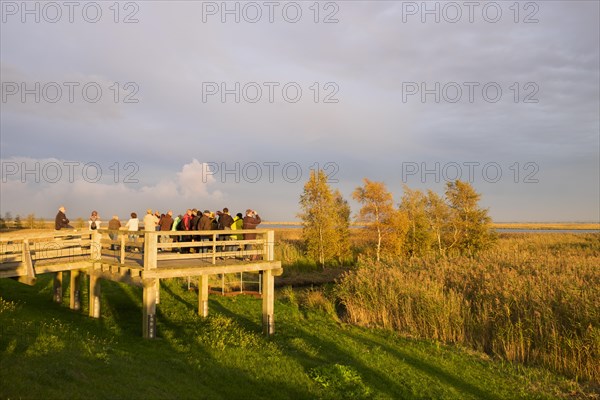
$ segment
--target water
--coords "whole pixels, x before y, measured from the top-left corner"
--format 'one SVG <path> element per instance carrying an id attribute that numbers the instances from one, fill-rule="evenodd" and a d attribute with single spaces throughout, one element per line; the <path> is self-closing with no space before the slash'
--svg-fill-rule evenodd
<path id="1" fill-rule="evenodd" d="M 600 233 L 600 230 L 596 229 L 526 229 L 504 228 L 495 228 L 496 232 L 501 233 L 573 233 L 577 234 L 592 233 Z M 303 227 L 300 225 L 272 224 L 261 224 L 258 228 L 267 229 L 299 229 Z M 360 226 L 351 226 L 351 229 L 355 229 L 360 228 Z"/>
<path id="2" fill-rule="evenodd" d="M 502 228 L 497 228 L 495 232 L 502 233 L 577 233 L 600 233 L 600 230 L 592 229 L 524 229 Z"/>

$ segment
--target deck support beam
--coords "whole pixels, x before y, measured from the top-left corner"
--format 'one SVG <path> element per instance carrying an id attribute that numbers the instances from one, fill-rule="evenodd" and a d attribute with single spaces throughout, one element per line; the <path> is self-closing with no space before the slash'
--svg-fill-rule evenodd
<path id="1" fill-rule="evenodd" d="M 265 270 L 262 274 L 262 291 L 263 289 L 262 298 L 263 301 L 262 306 L 262 315 L 263 333 L 270 337 L 274 332 L 274 277 L 271 270 Z"/>
<path id="2" fill-rule="evenodd" d="M 81 270 L 72 270 L 70 273 L 70 309 L 75 310 L 81 310 L 81 299 L 80 292 L 81 284 Z"/>
<path id="3" fill-rule="evenodd" d="M 89 305 L 89 316 L 93 318 L 100 318 L 100 303 L 101 291 L 100 278 L 92 272 L 90 274 Z"/>
<path id="4" fill-rule="evenodd" d="M 61 304 L 63 299 L 63 290 L 62 286 L 63 278 L 63 272 L 55 272 L 54 274 L 53 285 L 53 299 L 55 303 Z"/>
<path id="5" fill-rule="evenodd" d="M 157 279 L 153 278 L 151 279 L 143 279 L 143 302 L 142 306 L 143 314 L 143 337 L 147 339 L 154 339 L 156 336 L 156 285 Z"/>
<path id="6" fill-rule="evenodd" d="M 201 275 L 199 279 L 199 295 L 198 314 L 203 317 L 208 317 L 208 298 L 209 288 L 208 284 L 209 276 L 207 275 Z"/>

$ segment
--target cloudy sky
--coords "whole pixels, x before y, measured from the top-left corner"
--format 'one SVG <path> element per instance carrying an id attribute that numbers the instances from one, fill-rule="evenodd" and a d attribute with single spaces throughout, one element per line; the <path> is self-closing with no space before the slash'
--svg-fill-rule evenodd
<path id="1" fill-rule="evenodd" d="M 152 209 L 182 211 L 188 207 L 214 210 L 227 206 L 235 212 L 253 208 L 268 220 L 293 220 L 298 210 L 298 198 L 311 169 L 322 168 L 330 175 L 330 183 L 348 198 L 364 177 L 385 182 L 399 202 L 403 185 L 442 192 L 446 181 L 458 178 L 471 181 L 496 221 L 600 221 L 600 86 L 599 1 L 474 2 L 339 1 L 333 2 L 234 2 L 168 1 L 108 2 L 1 2 L 0 68 L 2 85 L 0 154 L 2 165 L 0 213 L 52 217 L 61 203 L 67 207 L 70 218 L 87 217 L 93 208 L 105 216 Z"/>

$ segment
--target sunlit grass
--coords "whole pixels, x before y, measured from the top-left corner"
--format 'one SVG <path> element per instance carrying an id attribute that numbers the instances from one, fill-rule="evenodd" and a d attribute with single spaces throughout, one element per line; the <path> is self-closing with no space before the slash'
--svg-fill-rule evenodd
<path id="1" fill-rule="evenodd" d="M 261 334 L 261 300 L 246 296 L 228 297 L 210 295 L 210 317 L 203 319 L 197 315 L 197 292 L 188 290 L 184 279 L 163 280 L 157 323 L 158 340 L 141 339 L 141 289 L 106 281 L 102 283 L 102 319 L 96 320 L 87 317 L 85 308 L 81 313 L 68 310 L 66 300 L 61 306 L 51 302 L 51 277 L 42 276 L 33 288 L 10 280 L 0 280 L 0 398 L 192 398 L 225 399 L 239 398 L 298 399 L 379 398 L 392 399 L 407 398 L 482 399 L 553 398 L 576 394 L 583 396 L 578 384 L 536 368 L 516 368 L 512 365 L 493 361 L 481 354 L 422 340 L 411 340 L 389 332 L 362 328 L 342 323 L 337 317 L 333 295 L 328 289 L 287 289 L 278 295 L 275 308 L 276 334 L 269 339 Z"/>

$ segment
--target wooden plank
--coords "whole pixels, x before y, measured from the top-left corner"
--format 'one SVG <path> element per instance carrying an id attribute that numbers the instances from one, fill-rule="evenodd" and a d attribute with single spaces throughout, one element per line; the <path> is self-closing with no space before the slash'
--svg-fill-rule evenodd
<path id="1" fill-rule="evenodd" d="M 262 314 L 263 332 L 268 336 L 273 335 L 274 331 L 274 278 L 270 270 L 265 270 L 262 274 L 262 288 L 263 292 L 262 294 L 263 298 L 262 307 Z"/>
<path id="2" fill-rule="evenodd" d="M 262 262 L 242 264 L 226 265 L 218 265 L 214 266 L 210 265 L 205 267 L 163 267 L 148 271 L 144 270 L 142 273 L 142 278 L 158 278 L 162 279 L 169 278 L 193 276 L 199 276 L 205 274 L 235 273 L 256 271 L 277 269 L 281 269 L 281 261 L 272 261 L 270 262 Z"/>
<path id="3" fill-rule="evenodd" d="M 55 231 L 50 231 L 46 233 L 29 233 L 25 234 L 21 233 L 3 233 L 0 237 L 0 243 L 3 243 L 15 241 L 20 242 L 26 239 L 31 241 L 42 240 L 54 239 L 73 238 L 77 238 L 90 237 L 93 233 L 88 231 L 89 232 L 65 231 L 64 233 Z"/>
<path id="4" fill-rule="evenodd" d="M 119 282 L 127 284 L 133 286 L 141 287 L 143 286 L 141 277 L 139 275 L 136 277 L 125 274 L 115 274 L 108 272 L 94 271 L 93 274 L 96 278 L 103 279 L 115 282 Z"/>
<path id="5" fill-rule="evenodd" d="M 209 275 L 201 275 L 199 279 L 199 297 L 198 314 L 203 317 L 208 317 L 208 295 L 209 291 L 208 282 Z"/>
<path id="6" fill-rule="evenodd" d="M 33 260 L 40 260 L 56 258 L 65 257 L 72 257 L 81 256 L 83 253 L 81 246 L 76 248 L 62 248 L 52 249 L 36 250 L 32 256 Z"/>
<path id="7" fill-rule="evenodd" d="M 195 253 L 191 254 L 171 253 L 160 253 L 157 257 L 158 261 L 167 260 L 205 259 L 207 260 L 211 260 L 213 256 L 212 251 L 207 253 Z M 240 251 L 222 252 L 217 252 L 213 255 L 216 257 L 244 257 L 252 255 L 264 255 L 264 250 L 238 250 Z"/>
<path id="8" fill-rule="evenodd" d="M 23 263 L 19 262 L 12 262 L 10 263 L 2 264 L 0 270 L 0 278 L 12 278 L 23 277 L 27 275 L 26 269 Z"/>
<path id="9" fill-rule="evenodd" d="M 86 269 L 94 264 L 87 260 L 82 260 L 80 261 L 69 262 L 65 264 L 49 264 L 41 265 L 37 262 L 35 268 L 36 274 L 52 273 L 53 272 L 66 271 L 78 269 Z"/>
<path id="10" fill-rule="evenodd" d="M 131 268 L 130 271 L 130 275 L 133 277 L 140 277 L 142 272 L 142 270 L 138 269 Z"/>
<path id="11" fill-rule="evenodd" d="M 142 307 L 143 315 L 143 337 L 147 339 L 154 339 L 156 335 L 156 279 L 144 279 L 143 284 L 143 303 Z"/>
<path id="12" fill-rule="evenodd" d="M 191 242 L 185 241 L 187 242 L 162 243 L 158 243 L 158 247 L 164 249 L 176 248 L 191 247 L 211 247 L 214 241 L 203 241 Z M 239 240 L 225 241 L 217 240 L 216 243 L 217 246 L 228 245 L 234 245 L 257 244 L 264 244 L 266 240 L 260 239 L 254 239 L 250 240 Z"/>

